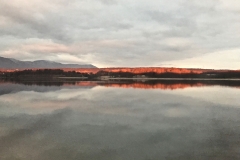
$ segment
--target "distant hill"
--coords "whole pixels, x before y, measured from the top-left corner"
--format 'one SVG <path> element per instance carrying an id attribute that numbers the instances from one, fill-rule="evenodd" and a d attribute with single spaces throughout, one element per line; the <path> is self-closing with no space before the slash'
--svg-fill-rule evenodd
<path id="1" fill-rule="evenodd" d="M 52 61 L 41 60 L 33 61 L 20 61 L 15 59 L 0 57 L 0 68 L 3 69 L 26 69 L 37 68 L 41 69 L 48 68 L 46 69 L 65 68 L 97 68 L 96 66 L 89 64 L 64 64 Z"/>

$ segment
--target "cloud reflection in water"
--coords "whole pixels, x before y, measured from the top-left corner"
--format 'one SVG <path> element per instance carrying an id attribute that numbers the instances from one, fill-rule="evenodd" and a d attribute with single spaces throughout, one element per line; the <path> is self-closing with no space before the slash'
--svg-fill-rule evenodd
<path id="1" fill-rule="evenodd" d="M 92 88 L 88 88 L 60 86 L 52 90 L 47 87 L 46 91 L 38 92 L 34 89 L 0 95 L 0 159 L 21 159 L 48 160 L 57 159 L 61 160 L 70 159 L 105 159 L 185 159 L 239 159 L 240 134 L 239 121 L 240 109 L 234 100 L 232 104 L 227 104 L 216 98 L 217 103 L 213 103 L 213 99 L 209 99 L 207 93 L 222 95 L 223 100 L 226 87 L 215 87 L 191 88 L 183 90 L 148 90 L 128 88 L 108 88 L 101 86 Z M 233 99 L 237 97 L 238 89 L 234 88 L 227 88 L 227 94 L 231 93 Z M 35 88 L 41 88 L 44 86 L 31 86 Z"/>

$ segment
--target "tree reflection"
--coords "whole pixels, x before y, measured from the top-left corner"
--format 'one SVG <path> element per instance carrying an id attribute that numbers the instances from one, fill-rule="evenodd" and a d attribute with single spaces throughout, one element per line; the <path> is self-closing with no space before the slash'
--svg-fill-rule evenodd
<path id="1" fill-rule="evenodd" d="M 213 86 L 224 86 L 231 87 L 240 88 L 240 81 L 226 80 L 174 80 L 162 80 L 142 81 L 126 81 L 122 80 L 108 81 L 79 81 L 72 79 L 71 80 L 45 81 L 30 81 L 10 80 L 4 80 L 0 81 L 0 85 L 2 83 L 6 83 L 21 84 L 29 86 L 35 85 L 40 86 L 99 86 L 110 87 L 129 88 L 150 89 L 168 89 L 173 90 L 178 89 L 182 89 L 194 87 Z"/>

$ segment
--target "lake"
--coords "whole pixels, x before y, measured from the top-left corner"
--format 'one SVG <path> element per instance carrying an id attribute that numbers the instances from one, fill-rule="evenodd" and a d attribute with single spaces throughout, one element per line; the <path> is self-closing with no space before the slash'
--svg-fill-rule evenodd
<path id="1" fill-rule="evenodd" d="M 170 160 L 174 159 L 181 160 L 209 160 L 229 160 L 240 159 L 240 87 L 230 82 L 217 84 L 196 82 L 196 83 L 175 81 L 171 83 L 167 82 L 156 82 L 152 83 L 138 82 L 113 82 L 109 83 L 97 82 L 30 82 L 25 83 L 13 82 L 0 82 L 0 160 L 6 160 L 163 160 Z"/>

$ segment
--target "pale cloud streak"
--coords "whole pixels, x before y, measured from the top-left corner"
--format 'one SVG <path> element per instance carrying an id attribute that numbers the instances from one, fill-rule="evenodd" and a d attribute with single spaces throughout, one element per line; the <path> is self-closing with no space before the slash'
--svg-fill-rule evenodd
<path id="1" fill-rule="evenodd" d="M 214 52 L 205 54 L 201 56 L 190 58 L 182 60 L 170 61 L 166 62 L 166 66 L 182 67 L 189 68 L 204 68 L 209 69 L 207 68 L 224 69 L 232 69 L 237 70 L 239 69 L 240 55 L 240 49 L 230 49 L 232 50 L 227 50 Z"/>

